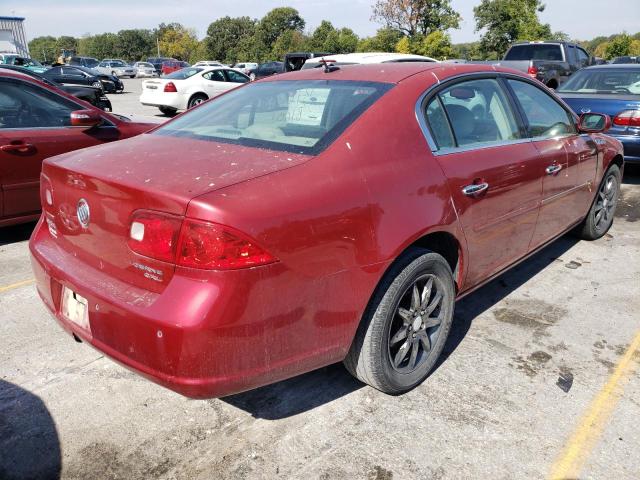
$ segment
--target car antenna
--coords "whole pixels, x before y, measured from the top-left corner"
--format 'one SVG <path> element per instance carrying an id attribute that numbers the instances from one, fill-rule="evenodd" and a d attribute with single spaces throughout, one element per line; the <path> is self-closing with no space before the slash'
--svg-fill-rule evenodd
<path id="1" fill-rule="evenodd" d="M 324 57 L 323 57 L 319 60 L 324 66 L 324 73 L 332 73 L 330 72 L 336 71 L 340 69 L 341 68 L 335 65 L 327 63 L 330 62 L 335 62 L 335 60 L 328 60 Z"/>

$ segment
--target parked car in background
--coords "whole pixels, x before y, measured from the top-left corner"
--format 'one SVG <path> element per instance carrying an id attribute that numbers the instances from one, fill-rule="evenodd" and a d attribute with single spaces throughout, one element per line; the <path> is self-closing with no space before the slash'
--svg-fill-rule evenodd
<path id="1" fill-rule="evenodd" d="M 142 375 L 192 398 L 226 396 L 341 361 L 360 380 L 391 395 L 406 392 L 422 382 L 437 364 L 451 328 L 455 302 L 573 228 L 585 240 L 603 237 L 612 224 L 621 181 L 622 147 L 618 141 L 600 133 L 610 120 L 601 114 L 587 114 L 579 122 L 566 105 L 537 81 L 507 69 L 477 65 L 445 65 L 423 62 L 308 70 L 271 78 L 231 91 L 136 138 L 60 156 L 43 164 L 43 214 L 29 242 L 38 295 L 64 329 Z"/>
<path id="2" fill-rule="evenodd" d="M 112 111 L 112 105 L 110 101 L 103 91 L 101 86 L 97 87 L 84 85 L 66 85 L 57 83 L 50 80 L 41 74 L 35 72 L 26 68 L 13 65 L 6 65 L 0 64 L 0 69 L 13 70 L 25 74 L 42 82 L 48 85 L 59 89 L 68 94 L 85 101 L 105 111 Z"/>
<path id="3" fill-rule="evenodd" d="M 140 102 L 144 105 L 158 107 L 161 112 L 167 115 L 174 115 L 177 111 L 191 108 L 222 93 L 248 82 L 249 78 L 245 75 L 235 70 L 225 67 L 187 67 L 157 79 L 143 81 Z"/>
<path id="4" fill-rule="evenodd" d="M 133 67 L 121 60 L 102 60 L 95 69 L 97 71 L 104 74 L 109 74 L 116 77 L 125 77 L 134 78 L 136 74 Z"/>
<path id="5" fill-rule="evenodd" d="M 325 61 L 330 64 L 337 66 L 346 65 L 389 63 L 417 62 L 438 63 L 435 59 L 423 56 L 410 54 L 388 53 L 371 52 L 369 53 L 358 53 L 331 55 L 323 57 L 316 57 L 308 59 L 302 67 L 303 70 L 307 69 L 323 67 Z"/>
<path id="6" fill-rule="evenodd" d="M 511 46 L 501 61 L 494 61 L 484 62 L 474 61 L 468 63 L 483 64 L 488 64 L 510 68 L 527 73 L 530 77 L 538 80 L 550 88 L 555 89 L 561 85 L 575 72 L 585 67 L 595 64 L 595 60 L 580 46 L 574 43 L 550 41 L 550 42 L 537 41 L 535 42 L 519 42 Z"/>
<path id="7" fill-rule="evenodd" d="M 258 63 L 250 62 L 241 62 L 243 63 L 239 63 L 233 64 L 231 68 L 232 68 L 246 75 L 249 75 L 250 71 L 258 67 Z"/>
<path id="8" fill-rule="evenodd" d="M 80 66 L 92 69 L 97 67 L 100 62 L 96 59 L 92 57 L 72 56 L 69 61 L 68 65 L 73 65 Z"/>
<path id="9" fill-rule="evenodd" d="M 620 56 L 613 59 L 612 58 L 611 64 L 636 64 L 640 63 L 640 57 L 632 56 Z"/>
<path id="10" fill-rule="evenodd" d="M 17 56 L 10 56 L 4 64 L 19 66 L 33 71 L 37 73 L 42 73 L 48 69 L 48 68 L 36 60 L 29 58 Z"/>
<path id="11" fill-rule="evenodd" d="M 184 68 L 189 67 L 189 65 L 187 62 L 175 60 L 169 60 L 171 61 L 166 61 L 162 63 L 161 70 L 161 74 L 165 76 L 171 73 L 175 72 Z"/>
<path id="12" fill-rule="evenodd" d="M 162 63 L 166 61 L 177 61 L 176 59 L 168 57 L 151 57 L 147 59 L 147 62 L 151 63 L 154 67 L 155 68 L 158 75 L 162 75 L 161 74 Z"/>
<path id="13" fill-rule="evenodd" d="M 136 77 L 152 77 L 159 76 L 155 69 L 152 63 L 146 62 L 135 62 L 133 67 Z"/>
<path id="14" fill-rule="evenodd" d="M 612 126 L 606 133 L 622 142 L 624 147 L 625 161 L 629 163 L 640 163 L 640 65 L 628 64 L 617 64 L 590 67 L 579 71 L 568 81 L 558 89 L 558 95 L 579 115 L 591 113 L 601 113 L 609 115 L 612 119 Z"/>
<path id="15" fill-rule="evenodd" d="M 260 64 L 256 67 L 248 70 L 248 74 L 247 74 L 252 81 L 262 78 L 266 77 L 283 72 L 284 66 L 283 62 L 274 61 Z"/>
<path id="16" fill-rule="evenodd" d="M 325 52 L 293 52 L 285 54 L 283 63 L 284 63 L 284 72 L 295 71 L 300 70 L 308 59 L 312 58 L 321 57 L 325 57 L 332 54 Z"/>
<path id="17" fill-rule="evenodd" d="M 95 70 L 79 66 L 70 66 L 64 65 L 62 66 L 55 66 L 45 71 L 42 75 L 56 83 L 65 84 L 90 85 L 96 87 L 101 87 L 107 93 L 117 93 L 124 90 L 124 85 L 117 76 L 101 73 Z"/>
<path id="18" fill-rule="evenodd" d="M 197 62 L 192 66 L 197 67 L 201 67 L 214 66 L 212 67 L 220 66 L 224 66 L 223 64 L 217 61 L 199 61 Z"/>
<path id="19" fill-rule="evenodd" d="M 41 206 L 40 197 L 40 177 L 42 161 L 48 157 L 102 143 L 118 140 L 142 133 L 155 125 L 128 121 L 125 117 L 109 114 L 28 75 L 0 68 L 0 226 L 37 220 Z M 81 183 L 80 177 L 73 180 Z"/>

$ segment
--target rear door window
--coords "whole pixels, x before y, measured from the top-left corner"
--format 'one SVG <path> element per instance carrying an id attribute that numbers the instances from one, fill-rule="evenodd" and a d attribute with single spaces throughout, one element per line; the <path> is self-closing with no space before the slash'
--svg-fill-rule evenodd
<path id="1" fill-rule="evenodd" d="M 218 82 L 225 82 L 226 80 L 224 73 L 220 70 L 214 70 L 203 74 L 203 77 L 207 80 Z"/>
<path id="2" fill-rule="evenodd" d="M 468 147 L 488 145 L 521 139 L 522 135 L 517 121 L 506 94 L 497 79 L 478 79 L 458 83 L 441 91 L 436 98 L 431 101 L 426 110 L 427 122 L 437 143 L 439 148 L 450 148 L 453 140 L 455 147 Z M 449 133 L 443 118 L 442 106 L 450 127 Z M 441 107 L 433 102 L 441 102 Z"/>
<path id="3" fill-rule="evenodd" d="M 529 136 L 536 138 L 550 138 L 569 135 L 576 133 L 576 128 L 572 117 L 562 106 L 562 105 L 541 89 L 527 82 L 517 80 L 509 79 L 508 82 L 521 106 L 527 125 Z"/>

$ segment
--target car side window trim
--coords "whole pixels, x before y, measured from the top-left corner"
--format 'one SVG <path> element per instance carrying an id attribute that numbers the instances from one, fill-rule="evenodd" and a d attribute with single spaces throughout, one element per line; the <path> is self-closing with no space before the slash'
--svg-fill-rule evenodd
<path id="1" fill-rule="evenodd" d="M 528 136 L 521 114 L 510 91 L 504 87 L 502 79 L 511 76 L 507 74 L 488 72 L 468 73 L 455 76 L 434 85 L 422 94 L 416 103 L 415 112 L 418 123 L 433 154 L 437 156 L 491 148 L 496 148 L 509 145 L 528 143 L 532 141 Z M 497 81 L 507 100 L 516 122 L 519 132 L 524 138 L 473 144 L 474 145 L 439 148 L 430 128 L 426 114 L 426 109 L 432 99 L 437 98 L 442 107 L 442 103 L 439 97 L 439 93 L 457 84 L 474 80 L 491 79 Z M 444 108 L 449 130 L 457 143 L 449 115 Z M 519 76 L 512 76 L 520 80 Z"/>

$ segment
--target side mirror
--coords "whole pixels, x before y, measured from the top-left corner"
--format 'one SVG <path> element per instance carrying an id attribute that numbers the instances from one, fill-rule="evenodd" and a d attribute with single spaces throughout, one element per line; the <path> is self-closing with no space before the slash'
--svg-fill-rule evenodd
<path id="1" fill-rule="evenodd" d="M 98 125 L 102 122 L 102 118 L 100 114 L 96 111 L 87 109 L 88 110 L 80 110 L 74 111 L 70 113 L 70 122 L 71 126 L 76 127 L 81 127 L 90 128 Z"/>
<path id="2" fill-rule="evenodd" d="M 610 117 L 607 115 L 595 113 L 587 113 L 581 115 L 578 126 L 579 130 L 584 133 L 600 133 L 606 131 L 611 128 L 612 124 Z"/>

